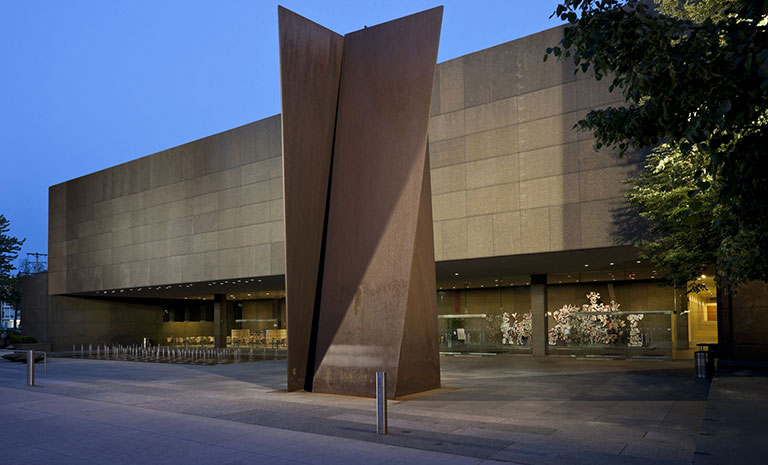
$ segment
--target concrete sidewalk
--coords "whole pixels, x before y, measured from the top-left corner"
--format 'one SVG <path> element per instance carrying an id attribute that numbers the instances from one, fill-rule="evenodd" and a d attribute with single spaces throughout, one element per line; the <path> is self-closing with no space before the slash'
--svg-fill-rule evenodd
<path id="1" fill-rule="evenodd" d="M 300 432 L 193 415 L 161 411 L 138 407 L 40 393 L 33 389 L 18 389 L 0 388 L 0 421 L 8 427 L 3 439 L 3 463 L 20 464 L 155 464 L 349 464 L 353 463 L 384 464 L 444 463 L 469 465 L 499 463 L 487 460 L 310 433 Z"/>
<path id="2" fill-rule="evenodd" d="M 768 463 L 768 368 L 754 368 L 748 369 L 719 367 L 713 380 L 694 456 L 694 464 L 699 465 L 736 465 Z"/>
<path id="3" fill-rule="evenodd" d="M 390 435 L 375 435 L 375 401 L 368 399 L 285 391 L 285 361 L 272 361 L 214 366 L 197 366 L 93 360 L 49 359 L 48 376 L 38 375 L 38 387 L 24 388 L 24 365 L 0 361 L 0 419 L 13 434 L 14 463 L 206 463 L 434 463 L 611 464 L 687 464 L 691 461 L 710 383 L 694 379 L 691 361 L 584 361 L 552 357 L 541 359 L 524 356 L 501 356 L 482 358 L 441 358 L 443 389 L 390 402 Z"/>

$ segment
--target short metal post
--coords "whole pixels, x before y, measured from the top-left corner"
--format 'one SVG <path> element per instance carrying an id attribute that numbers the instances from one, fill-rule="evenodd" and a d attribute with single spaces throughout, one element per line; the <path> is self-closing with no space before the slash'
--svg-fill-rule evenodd
<path id="1" fill-rule="evenodd" d="M 45 352 L 43 353 L 44 357 L 44 374 L 47 375 L 47 352 Z"/>
<path id="2" fill-rule="evenodd" d="M 694 354 L 694 360 L 695 366 L 696 378 L 703 379 L 708 377 L 707 354 L 703 351 L 695 351 Z"/>
<path id="3" fill-rule="evenodd" d="M 376 390 L 377 412 L 377 434 L 386 435 L 387 433 L 387 372 L 376 372 Z"/>
<path id="4" fill-rule="evenodd" d="M 34 366 L 35 362 L 34 357 L 34 350 L 27 350 L 27 386 L 34 386 L 35 380 Z"/>

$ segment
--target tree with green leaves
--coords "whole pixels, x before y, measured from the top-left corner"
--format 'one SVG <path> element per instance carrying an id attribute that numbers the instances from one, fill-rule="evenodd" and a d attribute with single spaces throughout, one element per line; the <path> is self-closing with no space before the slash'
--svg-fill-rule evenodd
<path id="1" fill-rule="evenodd" d="M 19 239 L 8 234 L 11 225 L 4 215 L 0 214 L 0 301 L 4 301 L 13 307 L 16 313 L 18 313 L 20 301 L 20 277 L 18 273 L 13 274 L 14 267 L 13 263 L 16 259 L 25 239 Z"/>
<path id="2" fill-rule="evenodd" d="M 743 0 L 661 0 L 656 8 L 643 1 L 595 0 L 565 0 L 553 14 L 569 23 L 560 44 L 547 50 L 547 56 L 569 57 L 577 66 L 577 72 L 592 72 L 596 79 L 611 79 L 610 89 L 622 92 L 626 102 L 623 106 L 590 111 L 576 126 L 594 133 L 596 149 L 606 146 L 618 149 L 620 154 L 639 148 L 653 148 L 643 175 L 632 181 L 627 198 L 651 224 L 650 237 L 641 244 L 643 255 L 665 270 L 669 284 L 687 288 L 708 267 L 716 267 L 718 285 L 733 289 L 743 282 L 768 279 L 768 164 L 763 160 L 768 136 L 768 32 L 766 14 L 768 3 Z"/>

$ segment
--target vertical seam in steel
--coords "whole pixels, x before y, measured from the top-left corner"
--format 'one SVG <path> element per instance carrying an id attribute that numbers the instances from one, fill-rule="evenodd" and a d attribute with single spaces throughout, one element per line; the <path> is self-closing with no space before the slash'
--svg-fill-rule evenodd
<path id="1" fill-rule="evenodd" d="M 322 296 L 323 278 L 327 241 L 327 237 L 330 209 L 335 147 L 337 127 L 338 123 L 341 82 L 341 72 L 343 64 L 343 44 L 342 46 L 342 58 L 339 68 L 339 82 L 337 92 L 336 112 L 334 122 L 333 135 L 329 166 L 323 229 L 321 241 L 321 247 L 318 266 L 318 273 L 316 283 L 315 299 L 313 311 L 308 350 L 307 365 L 305 373 L 305 381 L 304 390 L 308 392 L 312 392 L 315 372 L 320 311 Z"/>

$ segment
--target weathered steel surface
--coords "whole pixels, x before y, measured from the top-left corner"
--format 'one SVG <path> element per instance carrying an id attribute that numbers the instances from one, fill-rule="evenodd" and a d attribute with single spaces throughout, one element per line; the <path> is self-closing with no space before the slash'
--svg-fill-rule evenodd
<path id="1" fill-rule="evenodd" d="M 278 6 L 280 45 L 284 188 L 284 199 L 286 250 L 286 278 L 288 345 L 288 390 L 304 389 L 310 348 L 311 330 L 314 312 L 322 243 L 338 95 L 343 37 L 288 10 Z"/>
<path id="2" fill-rule="evenodd" d="M 431 227 L 418 229 L 420 216 L 431 219 L 431 200 L 421 205 L 426 178 L 428 120 L 432 87 L 438 47 L 442 8 L 431 10 L 345 35 L 334 158 L 318 338 L 314 391 L 373 396 L 376 371 L 388 371 L 388 393 L 393 396 L 439 386 L 435 302 L 434 257 L 431 262 L 431 275 L 414 280 L 415 257 L 423 258 L 425 246 L 433 254 Z M 422 338 L 434 349 L 431 368 L 415 374 L 409 365 L 424 354 L 402 353 L 407 318 L 419 324 L 408 329 L 408 339 Z M 413 389 L 400 378 L 406 372 L 411 383 L 418 389 Z"/>
<path id="3" fill-rule="evenodd" d="M 318 98 L 326 99 L 327 86 L 314 83 L 283 82 L 283 121 L 289 352 L 289 389 L 299 389 L 302 377 L 312 391 L 369 396 L 374 396 L 376 371 L 388 371 L 388 394 L 394 396 L 440 387 L 439 373 L 432 222 L 427 149 L 428 120 L 443 8 L 437 8 L 348 34 L 343 40 L 338 103 L 331 111 L 322 105 L 290 107 L 285 98 L 293 99 L 291 105 Z M 317 122 L 331 116 L 336 116 L 329 175 L 319 167 L 303 166 L 294 138 L 317 140 Z M 302 23 L 302 18 L 281 13 L 281 70 L 284 77 L 316 80 L 317 68 L 324 74 L 333 60 L 325 53 L 325 62 L 306 67 L 307 58 L 300 58 L 286 50 L 284 24 Z M 326 224 L 323 245 L 300 252 L 307 231 L 314 242 L 324 212 Z M 304 43 L 312 35 L 307 31 L 292 36 L 297 49 L 306 54 L 316 46 Z M 301 374 L 299 356 L 310 356 L 309 370 Z M 305 149 L 325 153 L 327 146 L 309 142 Z M 327 209 L 320 185 L 331 186 Z M 311 268 L 319 261 L 322 272 L 313 278 Z M 322 62 L 324 52 L 310 54 Z M 293 59 L 306 68 L 291 68 Z M 302 119 L 304 127 L 291 120 Z M 290 218 L 292 214 L 311 218 Z M 314 302 L 314 313 L 307 307 Z"/>

